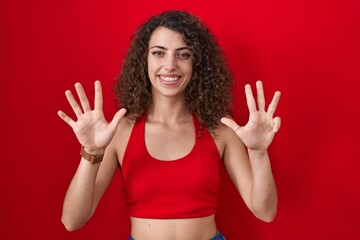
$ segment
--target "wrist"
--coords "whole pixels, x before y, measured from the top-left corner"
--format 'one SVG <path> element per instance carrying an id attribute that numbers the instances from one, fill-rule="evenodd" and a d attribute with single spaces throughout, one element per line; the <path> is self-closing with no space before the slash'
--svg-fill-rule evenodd
<path id="1" fill-rule="evenodd" d="M 86 151 L 85 147 L 82 146 L 80 152 L 80 153 L 82 156 L 82 158 L 92 163 L 93 164 L 100 163 L 102 161 L 104 153 L 104 151 L 99 151 L 96 153 L 92 152 L 90 153 Z"/>
<path id="2" fill-rule="evenodd" d="M 88 147 L 87 147 L 83 146 L 82 147 L 86 152 L 87 153 L 91 155 L 97 156 L 98 155 L 103 155 L 105 151 L 105 148 Z"/>
<path id="3" fill-rule="evenodd" d="M 268 154 L 267 149 L 263 150 L 264 149 L 249 149 L 248 147 L 248 153 L 250 158 L 257 158 L 255 159 L 266 157 Z"/>

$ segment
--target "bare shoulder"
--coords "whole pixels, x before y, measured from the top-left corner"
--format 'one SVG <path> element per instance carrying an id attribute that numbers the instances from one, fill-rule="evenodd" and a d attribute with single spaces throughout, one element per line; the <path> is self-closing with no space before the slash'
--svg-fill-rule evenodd
<path id="1" fill-rule="evenodd" d="M 229 154 L 234 151 L 234 149 L 241 152 L 245 151 L 244 145 L 242 141 L 241 140 L 232 129 L 222 124 L 216 128 L 216 129 L 213 135 L 213 138 L 219 150 L 220 154 L 225 161 L 226 157 L 233 154 Z"/>
<path id="2" fill-rule="evenodd" d="M 134 122 L 130 120 L 125 116 L 120 122 L 115 133 L 113 138 L 109 146 L 117 157 L 118 161 L 121 166 L 122 163 L 122 159 L 127 146 L 128 141 L 132 131 L 134 124 Z"/>

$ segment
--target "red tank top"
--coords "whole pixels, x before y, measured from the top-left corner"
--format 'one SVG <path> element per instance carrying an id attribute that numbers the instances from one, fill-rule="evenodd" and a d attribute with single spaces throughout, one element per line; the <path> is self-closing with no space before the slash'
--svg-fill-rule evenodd
<path id="1" fill-rule="evenodd" d="M 205 128 L 201 128 L 196 118 L 193 116 L 196 140 L 193 148 L 189 154 L 177 160 L 167 161 L 158 160 L 152 157 L 147 151 L 144 137 L 145 131 L 146 113 L 141 118 L 137 120 L 133 127 L 124 156 L 122 166 L 122 174 L 124 182 L 123 189 L 130 216 L 142 218 L 167 219 L 190 218 L 208 216 L 216 213 L 218 202 L 218 193 L 220 181 L 219 172 L 220 162 L 220 155 L 216 146 L 211 136 Z"/>

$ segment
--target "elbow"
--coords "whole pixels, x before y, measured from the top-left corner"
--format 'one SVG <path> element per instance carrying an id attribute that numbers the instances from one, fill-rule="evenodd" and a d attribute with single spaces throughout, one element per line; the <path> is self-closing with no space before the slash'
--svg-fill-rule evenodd
<path id="1" fill-rule="evenodd" d="M 262 222 L 270 223 L 274 221 L 276 215 L 276 211 L 275 213 L 259 214 L 255 214 L 256 218 L 259 218 L 257 219 L 264 221 Z"/>
<path id="2" fill-rule="evenodd" d="M 269 223 L 273 222 L 276 216 L 277 212 L 277 208 L 276 206 L 269 209 L 265 209 L 259 210 L 258 211 L 254 210 L 252 211 L 255 217 L 260 220 L 264 222 Z"/>
<path id="3" fill-rule="evenodd" d="M 72 232 L 82 227 L 83 224 L 79 224 L 75 222 L 70 219 L 63 216 L 62 217 L 61 219 L 62 223 L 67 231 Z"/>
<path id="4" fill-rule="evenodd" d="M 275 197 L 264 199 L 266 200 L 261 201 L 253 202 L 250 208 L 255 217 L 264 222 L 269 223 L 273 222 L 277 213 L 278 204 L 277 197 L 276 195 Z"/>
<path id="5" fill-rule="evenodd" d="M 71 232 L 79 229 L 86 224 L 89 219 L 91 218 L 92 214 L 91 212 L 87 213 L 89 211 L 77 211 L 74 209 L 68 209 L 64 208 L 62 213 L 61 220 L 62 223 L 67 231 Z"/>
<path id="6" fill-rule="evenodd" d="M 77 230 L 79 227 L 76 226 L 70 222 L 65 220 L 63 217 L 61 220 L 66 230 L 70 232 Z"/>
<path id="7" fill-rule="evenodd" d="M 71 225 L 63 223 L 65 228 L 67 231 L 72 232 L 78 229 L 79 228 L 74 227 Z"/>

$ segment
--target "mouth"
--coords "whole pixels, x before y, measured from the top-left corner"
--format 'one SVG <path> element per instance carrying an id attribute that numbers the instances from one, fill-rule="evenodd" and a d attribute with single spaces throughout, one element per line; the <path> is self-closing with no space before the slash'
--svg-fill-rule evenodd
<path id="1" fill-rule="evenodd" d="M 174 86 L 178 84 L 179 83 L 182 76 L 180 75 L 173 75 L 175 74 L 170 75 L 166 74 L 167 75 L 163 74 L 159 74 L 158 77 L 161 83 L 162 83 L 167 86 Z"/>

